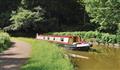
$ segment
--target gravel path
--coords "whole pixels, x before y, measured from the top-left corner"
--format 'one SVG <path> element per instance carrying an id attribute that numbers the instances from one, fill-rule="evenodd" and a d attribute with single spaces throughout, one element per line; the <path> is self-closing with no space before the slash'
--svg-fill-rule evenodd
<path id="1" fill-rule="evenodd" d="M 31 49 L 31 45 L 27 43 L 19 41 L 13 41 L 14 44 L 13 47 L 10 48 L 2 53 L 0 53 L 0 70 L 20 70 L 20 67 L 27 62 L 25 61 L 28 60 L 30 55 Z"/>

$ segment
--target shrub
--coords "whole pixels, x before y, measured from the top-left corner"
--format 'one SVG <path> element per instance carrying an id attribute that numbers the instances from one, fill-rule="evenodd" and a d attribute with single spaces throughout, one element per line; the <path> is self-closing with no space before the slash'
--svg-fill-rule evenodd
<path id="1" fill-rule="evenodd" d="M 10 37 L 7 33 L 1 32 L 0 33 L 0 52 L 10 47 Z"/>
<path id="2" fill-rule="evenodd" d="M 120 35 L 117 35 L 116 38 L 117 43 L 119 43 L 120 45 Z"/>

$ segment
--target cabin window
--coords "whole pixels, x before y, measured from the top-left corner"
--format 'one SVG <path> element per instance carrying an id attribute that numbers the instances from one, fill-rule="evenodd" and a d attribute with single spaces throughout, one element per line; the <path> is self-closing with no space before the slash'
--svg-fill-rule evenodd
<path id="1" fill-rule="evenodd" d="M 49 36 L 47 40 L 51 39 L 49 38 Z"/>
<path id="2" fill-rule="evenodd" d="M 61 37 L 61 41 L 64 41 L 63 37 L 62 39 Z"/>
<path id="3" fill-rule="evenodd" d="M 55 38 L 52 39 L 55 40 Z"/>

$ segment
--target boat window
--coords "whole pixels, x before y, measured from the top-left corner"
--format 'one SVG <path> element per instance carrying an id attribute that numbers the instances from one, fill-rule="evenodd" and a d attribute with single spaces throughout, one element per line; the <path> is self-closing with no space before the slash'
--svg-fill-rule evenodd
<path id="1" fill-rule="evenodd" d="M 50 39 L 48 36 L 48 41 Z"/>
<path id="2" fill-rule="evenodd" d="M 64 41 L 63 37 L 62 39 L 61 37 L 61 41 Z"/>
<path id="3" fill-rule="evenodd" d="M 55 40 L 55 38 L 52 39 Z"/>

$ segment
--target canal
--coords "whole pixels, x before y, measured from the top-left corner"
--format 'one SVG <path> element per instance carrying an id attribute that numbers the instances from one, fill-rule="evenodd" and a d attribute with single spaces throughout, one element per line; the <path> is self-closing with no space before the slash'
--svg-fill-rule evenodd
<path id="1" fill-rule="evenodd" d="M 71 50 L 65 49 L 66 53 L 66 54 L 70 55 L 71 54 L 76 57 L 70 57 L 71 61 L 74 66 L 75 70 L 120 70 L 120 48 L 107 47 L 102 45 L 96 45 L 94 46 L 88 51 Z"/>

